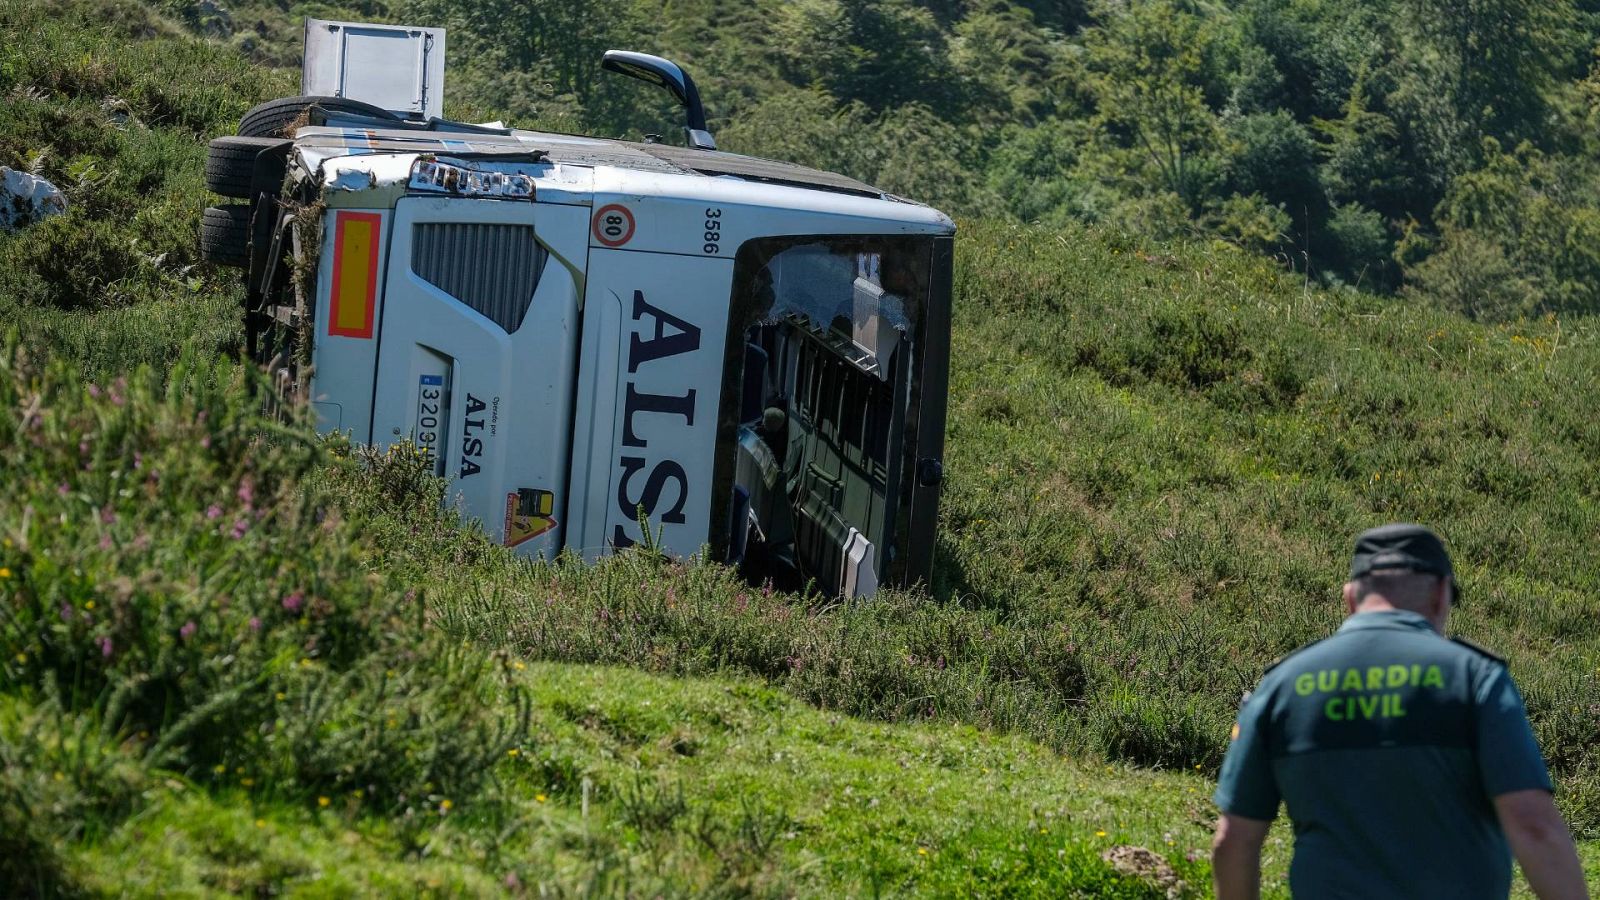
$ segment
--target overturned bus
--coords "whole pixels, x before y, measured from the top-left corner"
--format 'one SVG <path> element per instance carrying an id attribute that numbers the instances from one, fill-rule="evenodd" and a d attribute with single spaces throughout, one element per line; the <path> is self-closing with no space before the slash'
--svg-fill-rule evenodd
<path id="1" fill-rule="evenodd" d="M 205 210 L 200 245 L 208 259 L 245 268 L 249 352 L 314 410 L 320 427 L 371 445 L 414 444 L 451 484 L 450 497 L 495 540 L 521 553 L 548 558 L 565 549 L 594 557 L 648 539 L 672 554 L 707 553 L 760 579 L 854 597 L 923 579 L 930 573 L 940 485 L 949 351 L 953 223 L 940 212 L 839 175 L 715 150 L 693 80 L 671 61 L 636 53 L 609 51 L 603 67 L 668 89 L 686 110 L 684 146 L 535 132 L 442 120 L 443 31 L 311 20 L 307 25 L 304 95 L 263 104 L 245 116 L 238 134 L 213 141 L 206 171 L 211 190 L 240 201 Z"/>

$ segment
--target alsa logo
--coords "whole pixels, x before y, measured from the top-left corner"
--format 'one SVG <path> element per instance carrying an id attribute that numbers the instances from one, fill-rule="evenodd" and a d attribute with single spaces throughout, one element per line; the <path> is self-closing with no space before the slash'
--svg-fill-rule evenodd
<path id="1" fill-rule="evenodd" d="M 701 328 L 647 302 L 642 291 L 633 292 L 632 319 L 640 325 L 630 334 L 622 446 L 639 450 L 648 448 L 648 441 L 639 435 L 639 420 L 641 416 L 678 417 L 687 428 L 694 426 L 696 390 L 690 387 L 683 395 L 651 393 L 638 389 L 640 370 L 657 361 L 697 351 L 701 342 Z M 647 458 L 623 451 L 618 460 L 620 470 L 616 498 L 617 507 L 626 522 L 636 522 L 641 510 L 646 517 L 655 517 L 670 486 L 676 498 L 656 519 L 663 524 L 685 524 L 684 508 L 690 496 L 689 478 L 684 466 L 676 460 L 663 459 L 647 469 Z M 635 545 L 620 523 L 613 529 L 612 544 L 619 549 Z M 642 484 L 634 484 L 642 476 Z"/>
<path id="2" fill-rule="evenodd" d="M 468 392 L 466 400 L 466 407 L 463 434 L 462 458 L 459 477 L 464 478 L 478 474 L 481 470 L 481 465 L 485 444 L 482 433 L 486 423 L 482 415 L 488 405 Z"/>

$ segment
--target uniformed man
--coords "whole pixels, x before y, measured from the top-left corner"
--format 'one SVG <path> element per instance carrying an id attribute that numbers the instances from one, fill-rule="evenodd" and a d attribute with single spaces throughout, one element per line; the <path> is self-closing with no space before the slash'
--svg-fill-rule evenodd
<path id="1" fill-rule="evenodd" d="M 1502 660 L 1464 641 L 1443 638 L 1448 617 L 1458 597 L 1450 560 L 1438 536 L 1418 525 L 1392 524 L 1360 534 L 1343 596 L 1349 618 L 1333 636 L 1298 650 L 1270 668 L 1242 708 L 1213 798 L 1221 811 L 1213 848 L 1214 881 L 1219 900 L 1259 897 L 1261 847 L 1282 800 L 1296 835 L 1289 882 L 1296 900 L 1323 898 L 1507 898 L 1513 853 L 1539 898 L 1588 898 L 1570 833 L 1553 803 L 1551 783 L 1519 694 Z"/>

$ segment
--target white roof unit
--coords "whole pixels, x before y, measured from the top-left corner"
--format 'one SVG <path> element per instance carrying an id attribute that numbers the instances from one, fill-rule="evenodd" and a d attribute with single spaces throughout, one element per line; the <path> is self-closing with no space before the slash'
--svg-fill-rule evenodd
<path id="1" fill-rule="evenodd" d="M 445 29 L 354 23 L 309 19 L 306 23 L 302 93 L 309 96 L 335 96 L 369 103 L 406 118 L 425 119 L 442 115 L 445 45 Z"/>

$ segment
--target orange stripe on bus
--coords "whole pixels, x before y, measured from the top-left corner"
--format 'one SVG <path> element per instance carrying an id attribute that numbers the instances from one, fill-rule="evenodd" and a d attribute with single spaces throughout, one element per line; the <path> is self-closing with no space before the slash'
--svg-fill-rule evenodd
<path id="1" fill-rule="evenodd" d="M 333 272 L 328 333 L 337 336 L 370 339 L 374 334 L 375 302 L 378 275 L 379 244 L 381 236 L 381 215 L 374 213 L 338 212 L 335 216 L 335 230 Z"/>

